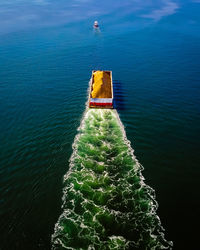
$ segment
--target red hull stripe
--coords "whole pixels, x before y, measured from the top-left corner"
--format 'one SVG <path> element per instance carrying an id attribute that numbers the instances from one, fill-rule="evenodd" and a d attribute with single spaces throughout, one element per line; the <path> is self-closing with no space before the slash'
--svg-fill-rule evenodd
<path id="1" fill-rule="evenodd" d="M 102 103 L 90 102 L 90 105 L 95 106 L 112 106 L 112 103 Z"/>

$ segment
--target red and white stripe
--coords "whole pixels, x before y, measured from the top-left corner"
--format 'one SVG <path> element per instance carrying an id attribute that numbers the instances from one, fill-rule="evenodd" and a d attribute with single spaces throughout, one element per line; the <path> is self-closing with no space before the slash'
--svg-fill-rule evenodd
<path id="1" fill-rule="evenodd" d="M 90 106 L 112 106 L 113 104 L 113 99 L 111 98 L 90 98 Z"/>

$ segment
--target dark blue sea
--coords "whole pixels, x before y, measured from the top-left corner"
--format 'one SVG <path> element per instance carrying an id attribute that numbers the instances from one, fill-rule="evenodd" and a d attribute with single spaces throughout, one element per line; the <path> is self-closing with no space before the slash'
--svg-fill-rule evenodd
<path id="1" fill-rule="evenodd" d="M 199 248 L 199 220 L 200 136 L 200 0 L 161 0 L 151 1 L 127 0 L 121 1 L 65 0 L 1 0 L 0 5 L 0 236 L 0 250 L 67 249 L 163 249 L 193 250 Z M 88 88 L 92 70 L 112 70 L 114 87 L 116 113 L 94 113 L 83 118 L 87 108 Z M 103 167 L 108 167 L 106 161 L 97 159 L 95 155 L 112 154 L 111 144 L 117 147 L 115 158 L 123 151 L 123 159 L 113 160 L 116 164 L 120 161 L 126 170 L 117 170 L 120 175 L 104 172 Z M 78 229 L 76 222 L 82 212 L 77 209 L 82 203 L 75 205 L 81 192 L 88 200 L 87 208 L 94 221 L 101 222 L 101 226 L 89 224 L 89 216 L 81 225 L 82 241 L 77 241 Z M 93 184 L 89 183 L 88 175 L 77 167 L 73 169 L 74 163 L 86 166 L 88 159 L 99 167 L 95 184 L 93 175 Z M 92 139 L 92 131 L 101 131 L 101 125 L 106 134 L 100 143 Z M 139 166 L 129 157 L 133 152 L 142 166 L 130 177 L 131 166 Z M 131 190 L 121 198 L 128 195 L 123 207 L 115 207 L 121 196 L 119 186 L 123 191 Z M 119 222 L 123 227 L 114 231 L 115 225 L 114 211 L 123 212 Z M 106 137 L 112 132 L 120 136 L 109 144 Z M 103 188 L 99 186 L 101 173 L 107 173 L 111 180 L 103 179 Z M 88 141 L 94 145 L 93 151 L 87 152 L 83 145 Z M 91 184 L 97 188 L 96 195 L 101 192 L 109 195 L 95 197 L 91 190 Z M 113 192 L 117 198 L 108 206 L 107 197 Z M 131 226 L 125 214 L 130 214 L 132 222 L 135 210 L 139 211 Z M 73 214 L 69 204 L 72 199 L 78 214 Z M 93 30 L 93 24 L 96 19 L 99 23 L 99 29 Z M 86 124 L 80 132 L 76 131 L 82 122 Z M 89 124 L 88 118 L 96 119 L 94 124 Z M 154 230 L 158 244 L 152 241 Z M 77 189 L 71 193 L 70 185 Z M 80 133 L 77 145 L 75 138 Z M 89 207 L 90 202 L 94 202 L 93 207 Z M 99 149 L 104 146 L 105 153 Z M 100 121 L 98 115 L 104 117 Z M 84 157 L 85 162 L 79 162 Z M 136 195 L 133 190 L 139 190 Z M 71 235 L 70 240 L 65 235 Z M 137 241 L 143 243 L 137 246 Z M 138 202 L 138 207 L 133 205 Z M 140 224 L 140 229 L 135 227 Z"/>

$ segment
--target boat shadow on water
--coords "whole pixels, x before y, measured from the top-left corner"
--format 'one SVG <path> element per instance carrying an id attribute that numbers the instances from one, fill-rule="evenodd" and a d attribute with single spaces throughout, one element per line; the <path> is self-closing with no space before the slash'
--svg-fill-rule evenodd
<path id="1" fill-rule="evenodd" d="M 116 110 L 125 110 L 124 98 L 122 84 L 120 81 L 114 80 L 113 83 L 113 94 L 114 96 L 113 105 Z"/>

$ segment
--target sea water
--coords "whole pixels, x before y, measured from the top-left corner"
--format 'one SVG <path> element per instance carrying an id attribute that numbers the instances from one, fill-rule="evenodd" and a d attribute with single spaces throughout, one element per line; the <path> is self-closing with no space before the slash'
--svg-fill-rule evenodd
<path id="1" fill-rule="evenodd" d="M 198 235 L 199 193 L 200 104 L 199 70 L 200 60 L 200 5 L 198 0 L 120 1 L 66 0 L 1 0 L 0 5 L 0 173 L 0 249 L 50 249 L 62 245 L 72 247 L 69 236 L 79 237 L 70 231 L 82 228 L 80 237 L 86 239 L 85 246 L 99 244 L 104 248 L 106 244 L 139 247 L 139 242 L 144 245 L 171 247 L 172 240 L 174 249 L 199 249 Z M 111 119 L 108 137 L 101 141 L 96 138 L 88 144 L 83 143 L 84 139 L 92 140 L 87 127 L 104 126 L 105 118 L 99 122 L 94 113 L 86 112 L 85 103 L 88 97 L 87 89 L 92 70 L 105 70 L 112 70 L 114 86 L 116 111 L 109 111 Z M 82 207 L 91 205 L 91 214 L 86 215 L 78 204 L 83 198 L 85 202 Z M 93 24 L 96 19 L 100 25 L 99 33 L 93 30 Z M 78 160 L 84 160 L 85 165 L 81 164 L 84 174 L 80 176 Z M 74 193 L 78 193 L 77 200 L 72 203 Z M 87 122 L 88 117 L 93 117 L 91 124 Z M 102 127 L 99 132 L 106 132 L 106 128 Z M 110 135 L 116 132 L 119 138 Z M 93 243 L 91 234 L 97 240 Z M 118 183 L 116 174 L 120 175 Z M 141 163 L 144 169 L 141 174 Z M 110 146 L 114 147 L 112 154 Z M 88 160 L 84 155 L 89 155 Z"/>
<path id="2" fill-rule="evenodd" d="M 127 140 L 124 129 L 119 118 L 116 110 L 102 109 L 88 109 L 85 113 L 77 136 L 73 145 L 73 153 L 70 160 L 70 168 L 64 177 L 63 202 L 62 206 L 63 212 L 58 221 L 55 227 L 55 231 L 52 237 L 53 249 L 171 249 L 172 243 L 165 240 L 159 218 L 156 213 L 157 205 L 155 198 L 154 191 L 144 183 L 144 179 L 140 172 L 142 168 L 135 157 L 129 141 Z"/>

